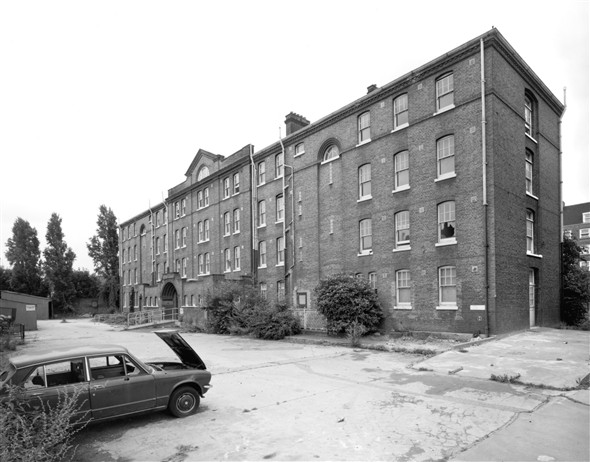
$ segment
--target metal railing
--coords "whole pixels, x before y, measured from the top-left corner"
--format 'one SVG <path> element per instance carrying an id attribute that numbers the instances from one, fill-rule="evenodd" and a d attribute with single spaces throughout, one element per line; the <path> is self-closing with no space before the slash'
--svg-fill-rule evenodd
<path id="1" fill-rule="evenodd" d="M 326 330 L 326 318 L 316 310 L 302 309 L 293 309 L 293 314 L 300 318 L 301 325 L 304 330 L 323 332 L 327 331 Z"/>
<path id="2" fill-rule="evenodd" d="M 128 313 L 127 318 L 127 326 L 134 326 L 146 324 L 152 324 L 175 321 L 179 319 L 179 308 L 159 308 L 161 309 L 146 310 L 131 312 Z"/>

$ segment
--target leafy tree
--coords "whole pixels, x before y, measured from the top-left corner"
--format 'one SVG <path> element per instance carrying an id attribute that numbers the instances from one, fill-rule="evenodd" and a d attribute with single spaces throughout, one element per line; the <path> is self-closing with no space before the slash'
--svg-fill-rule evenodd
<path id="1" fill-rule="evenodd" d="M 37 236 L 37 231 L 25 220 L 20 217 L 16 219 L 12 230 L 14 235 L 6 241 L 7 250 L 5 254 L 7 259 L 12 266 L 12 272 L 10 283 L 12 290 L 18 292 L 41 296 L 47 295 L 47 291 L 43 284 L 41 276 L 39 240 Z"/>
<path id="2" fill-rule="evenodd" d="M 56 309 L 73 311 L 72 301 L 75 296 L 75 290 L 73 282 L 73 263 L 75 259 L 75 254 L 65 241 L 61 225 L 62 221 L 58 214 L 53 213 L 48 223 L 47 228 L 46 237 L 47 245 L 43 252 L 44 259 L 43 266 L 46 281 L 50 291 Z"/>
<path id="3" fill-rule="evenodd" d="M 100 205 L 97 223 L 97 234 L 92 237 L 87 245 L 89 256 L 93 259 L 96 273 L 103 278 L 103 283 L 101 287 L 101 293 L 105 298 L 110 307 L 117 307 L 119 302 L 119 268 L 117 220 L 112 210 L 104 205 Z"/>
<path id="4" fill-rule="evenodd" d="M 12 275 L 12 271 L 11 269 L 0 266 L 0 290 L 12 290 L 10 282 Z"/>
<path id="5" fill-rule="evenodd" d="M 98 297 L 100 290 L 100 281 L 97 275 L 91 274 L 85 270 L 74 270 L 72 276 L 75 292 L 77 298 L 93 298 Z"/>
<path id="6" fill-rule="evenodd" d="M 585 321 L 588 322 L 590 295 L 590 274 L 579 266 L 581 249 L 574 239 L 565 237 L 562 248 L 563 282 L 562 298 L 561 302 L 562 312 L 562 320 L 569 325 L 579 325 Z"/>
<path id="7" fill-rule="evenodd" d="M 328 334 L 334 334 L 343 333 L 351 330 L 367 332 L 374 332 L 378 327 L 383 317 L 376 292 L 365 279 L 356 278 L 346 274 L 337 274 L 321 281 L 315 289 L 318 311 L 326 317 Z"/>

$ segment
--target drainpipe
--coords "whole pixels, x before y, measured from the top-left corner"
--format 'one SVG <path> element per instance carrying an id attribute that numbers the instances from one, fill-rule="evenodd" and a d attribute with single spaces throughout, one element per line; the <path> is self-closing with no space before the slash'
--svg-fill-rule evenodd
<path id="1" fill-rule="evenodd" d="M 251 249 L 251 269 L 254 285 L 257 285 L 257 230 L 256 226 L 257 214 L 257 197 L 256 174 L 256 168 L 253 156 L 253 146 L 250 144 L 251 179 L 251 219 L 252 238 Z"/>
<path id="2" fill-rule="evenodd" d="M 291 193 L 292 202 L 291 207 L 291 220 L 290 224 L 292 245 L 291 243 L 291 262 L 288 268 L 285 265 L 285 275 L 290 276 L 295 263 L 294 219 L 293 209 L 294 201 L 293 203 L 294 191 L 293 192 L 294 184 L 294 169 L 292 166 L 285 164 L 285 150 L 281 135 L 281 129 L 279 126 L 279 140 L 281 147 L 283 158 L 283 167 L 291 169 L 291 174 L 288 181 L 292 184 Z M 286 199 L 286 190 L 288 186 L 286 183 L 286 173 L 284 170 L 282 180 L 282 184 L 284 207 L 285 211 Z M 286 213 L 283 219 L 283 241 L 286 250 Z"/>
<path id="3" fill-rule="evenodd" d="M 482 37 L 480 41 L 481 81 L 481 120 L 482 142 L 482 198 L 484 221 L 483 240 L 484 238 L 484 272 L 485 294 L 485 309 L 486 323 L 485 330 L 486 337 L 490 337 L 490 323 L 489 288 L 489 272 L 488 268 L 489 262 L 489 245 L 488 220 L 487 181 L 487 164 L 486 131 L 486 122 L 485 87 L 485 65 L 484 42 Z"/>
<path id="4" fill-rule="evenodd" d="M 558 144 L 559 148 L 558 163 L 559 185 L 558 191 L 559 197 L 558 195 L 560 210 L 560 283 L 560 289 L 559 293 L 560 297 L 560 305 L 563 298 L 563 207 L 562 190 L 563 186 L 562 173 L 562 160 L 563 154 L 561 144 L 562 119 L 567 108 L 566 97 L 566 89 L 564 86 L 563 93 L 564 109 L 559 118 L 558 125 Z"/>

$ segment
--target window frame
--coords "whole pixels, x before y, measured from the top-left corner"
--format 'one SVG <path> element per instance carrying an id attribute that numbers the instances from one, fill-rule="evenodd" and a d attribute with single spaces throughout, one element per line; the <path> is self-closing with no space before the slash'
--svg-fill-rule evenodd
<path id="1" fill-rule="evenodd" d="M 456 175 L 455 139 L 454 133 L 437 139 L 436 144 L 437 166 L 437 180 L 455 177 Z M 443 166 L 445 166 L 445 170 L 449 169 L 447 165 L 449 160 L 452 160 L 452 170 L 446 171 L 443 174 Z M 446 145 L 448 140 L 448 146 Z"/>
<path id="2" fill-rule="evenodd" d="M 394 169 L 394 192 L 408 189 L 410 188 L 409 175 L 409 150 L 403 150 L 393 155 Z M 400 181 L 400 177 L 405 173 L 402 172 L 407 172 L 407 182 L 402 185 Z M 402 156 L 406 157 L 405 168 L 404 168 Z M 398 158 L 400 160 L 398 163 Z M 398 166 L 400 167 L 398 170 Z"/>
<path id="3" fill-rule="evenodd" d="M 335 160 L 339 158 L 340 158 L 340 150 L 336 143 L 330 143 L 325 149 L 323 153 L 322 162 L 323 163 L 327 163 Z"/>
<path id="4" fill-rule="evenodd" d="M 525 134 L 529 136 L 534 139 L 534 99 L 525 91 L 524 108 L 524 114 Z"/>
<path id="5" fill-rule="evenodd" d="M 266 241 L 263 240 L 258 242 L 258 268 L 265 268 L 267 267 L 266 248 Z"/>
<path id="6" fill-rule="evenodd" d="M 305 149 L 304 142 L 302 142 L 297 144 L 296 144 L 294 148 L 294 157 L 297 157 L 301 155 L 305 154 Z"/>
<path id="7" fill-rule="evenodd" d="M 266 201 L 267 200 L 263 199 L 258 202 L 257 213 L 257 226 L 258 228 L 265 227 L 266 225 Z"/>
<path id="8" fill-rule="evenodd" d="M 358 142 L 358 144 L 362 144 L 367 143 L 371 141 L 371 134 L 370 130 L 371 126 L 371 122 L 370 111 L 365 111 L 357 117 Z"/>
<path id="9" fill-rule="evenodd" d="M 396 298 L 396 303 L 393 309 L 412 309 L 412 303 L 411 296 L 412 298 L 411 287 L 411 273 L 409 269 L 400 269 L 395 272 Z M 400 301 L 402 297 L 402 290 L 403 294 L 407 294 L 408 302 L 404 301 Z"/>
<path id="10" fill-rule="evenodd" d="M 205 219 L 204 221 L 203 219 L 204 233 L 204 241 L 202 242 L 206 242 L 210 240 L 210 228 L 209 219 Z"/>
<path id="11" fill-rule="evenodd" d="M 285 262 L 285 251 L 284 238 L 283 236 L 279 236 L 276 240 L 276 246 L 277 262 L 276 266 L 284 266 Z"/>
<path id="12" fill-rule="evenodd" d="M 223 214 L 224 225 L 224 231 L 223 235 L 228 237 L 231 233 L 231 228 L 232 230 L 231 223 L 231 219 L 229 211 L 228 211 Z"/>
<path id="13" fill-rule="evenodd" d="M 534 155 L 532 151 L 526 148 L 525 153 L 525 174 L 526 192 L 530 195 L 534 195 Z"/>
<path id="14" fill-rule="evenodd" d="M 366 218 L 359 221 L 359 256 L 368 255 L 373 254 L 372 245 L 372 218 Z"/>
<path id="15" fill-rule="evenodd" d="M 358 201 L 362 201 L 372 199 L 371 182 L 372 174 L 372 170 L 371 163 L 367 163 L 362 165 L 358 169 Z"/>
<path id="16" fill-rule="evenodd" d="M 223 179 L 223 199 L 226 199 L 230 197 L 231 191 L 230 183 L 230 179 L 231 178 L 227 177 Z"/>
<path id="17" fill-rule="evenodd" d="M 232 270 L 232 263 L 231 252 L 230 248 L 226 248 L 225 250 L 224 248 L 224 272 L 231 272 Z"/>
<path id="18" fill-rule="evenodd" d="M 590 223 L 590 212 L 583 212 L 582 215 L 582 223 Z"/>
<path id="19" fill-rule="evenodd" d="M 527 243 L 526 247 L 527 251 L 527 254 L 532 254 L 533 256 L 536 252 L 535 227 L 535 212 L 530 209 L 526 209 L 526 239 Z"/>
<path id="20" fill-rule="evenodd" d="M 241 267 L 241 260 L 240 262 L 241 257 L 240 252 L 240 246 L 234 246 L 234 255 L 233 259 L 234 269 L 233 271 L 239 271 Z"/>
<path id="21" fill-rule="evenodd" d="M 395 250 L 408 250 L 411 248 L 410 227 L 410 217 L 409 210 L 402 210 L 394 214 L 394 222 L 395 232 L 394 230 L 395 238 Z M 400 239 L 400 233 L 402 233 L 407 229 L 407 239 Z"/>
<path id="22" fill-rule="evenodd" d="M 233 210 L 233 234 L 237 234 L 240 233 L 240 210 L 241 209 L 237 208 Z"/>
<path id="23" fill-rule="evenodd" d="M 458 309 L 457 300 L 457 284 L 456 267 L 451 265 L 438 267 L 438 278 L 439 304 L 436 309 Z M 454 301 L 448 301 L 444 299 L 449 296 L 445 294 L 444 287 L 452 287 Z M 452 284 L 443 284 L 448 278 Z M 447 275 L 447 270 L 452 274 Z"/>
<path id="24" fill-rule="evenodd" d="M 265 184 L 266 182 L 266 176 L 265 159 L 257 164 L 257 186 L 261 186 Z"/>
<path id="25" fill-rule="evenodd" d="M 275 156 L 275 179 L 283 178 L 284 174 L 284 155 L 282 152 L 276 155 Z"/>
<path id="26" fill-rule="evenodd" d="M 455 107 L 454 102 L 454 76 L 453 72 L 449 72 L 444 74 L 437 78 L 435 82 L 436 96 L 436 113 L 444 112 Z M 451 101 L 442 104 L 448 95 L 451 95 Z M 450 78 L 450 84 L 446 85 L 445 84 L 448 80 Z"/>
<path id="27" fill-rule="evenodd" d="M 452 244 L 456 244 L 456 232 L 457 228 L 456 217 L 456 204 L 454 200 L 441 202 L 437 206 L 437 212 L 438 220 L 437 218 L 438 245 Z M 454 226 L 452 230 L 453 235 L 449 237 L 442 236 L 442 232 L 445 228 L 446 223 L 447 225 L 448 223 L 447 230 L 450 226 Z M 452 205 L 452 210 L 445 210 L 445 205 Z M 445 220 L 447 214 L 452 214 L 452 219 Z"/>
<path id="28" fill-rule="evenodd" d="M 276 213 L 276 223 L 280 223 L 284 222 L 285 218 L 285 208 L 284 195 L 282 194 L 278 194 L 275 199 Z"/>
<path id="29" fill-rule="evenodd" d="M 408 126 L 409 126 L 409 114 L 408 93 L 403 94 L 398 96 L 394 99 L 392 104 L 393 108 L 393 130 L 399 130 Z M 400 123 L 399 119 L 401 114 L 405 114 L 405 120 Z M 405 102 L 405 108 L 403 105 L 400 109 L 401 102 Z"/>
<path id="30" fill-rule="evenodd" d="M 240 190 L 240 174 L 241 173 L 237 172 L 233 174 L 233 179 L 232 177 L 233 183 L 233 195 L 235 195 L 239 194 Z"/>

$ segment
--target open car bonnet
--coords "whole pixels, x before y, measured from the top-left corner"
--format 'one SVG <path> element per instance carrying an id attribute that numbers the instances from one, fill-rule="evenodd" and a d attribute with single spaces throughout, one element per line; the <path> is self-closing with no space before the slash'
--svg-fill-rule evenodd
<path id="1" fill-rule="evenodd" d="M 184 365 L 193 368 L 205 370 L 206 366 L 202 360 L 192 348 L 180 335 L 176 330 L 160 330 L 155 332 L 174 352 L 179 358 Z"/>

